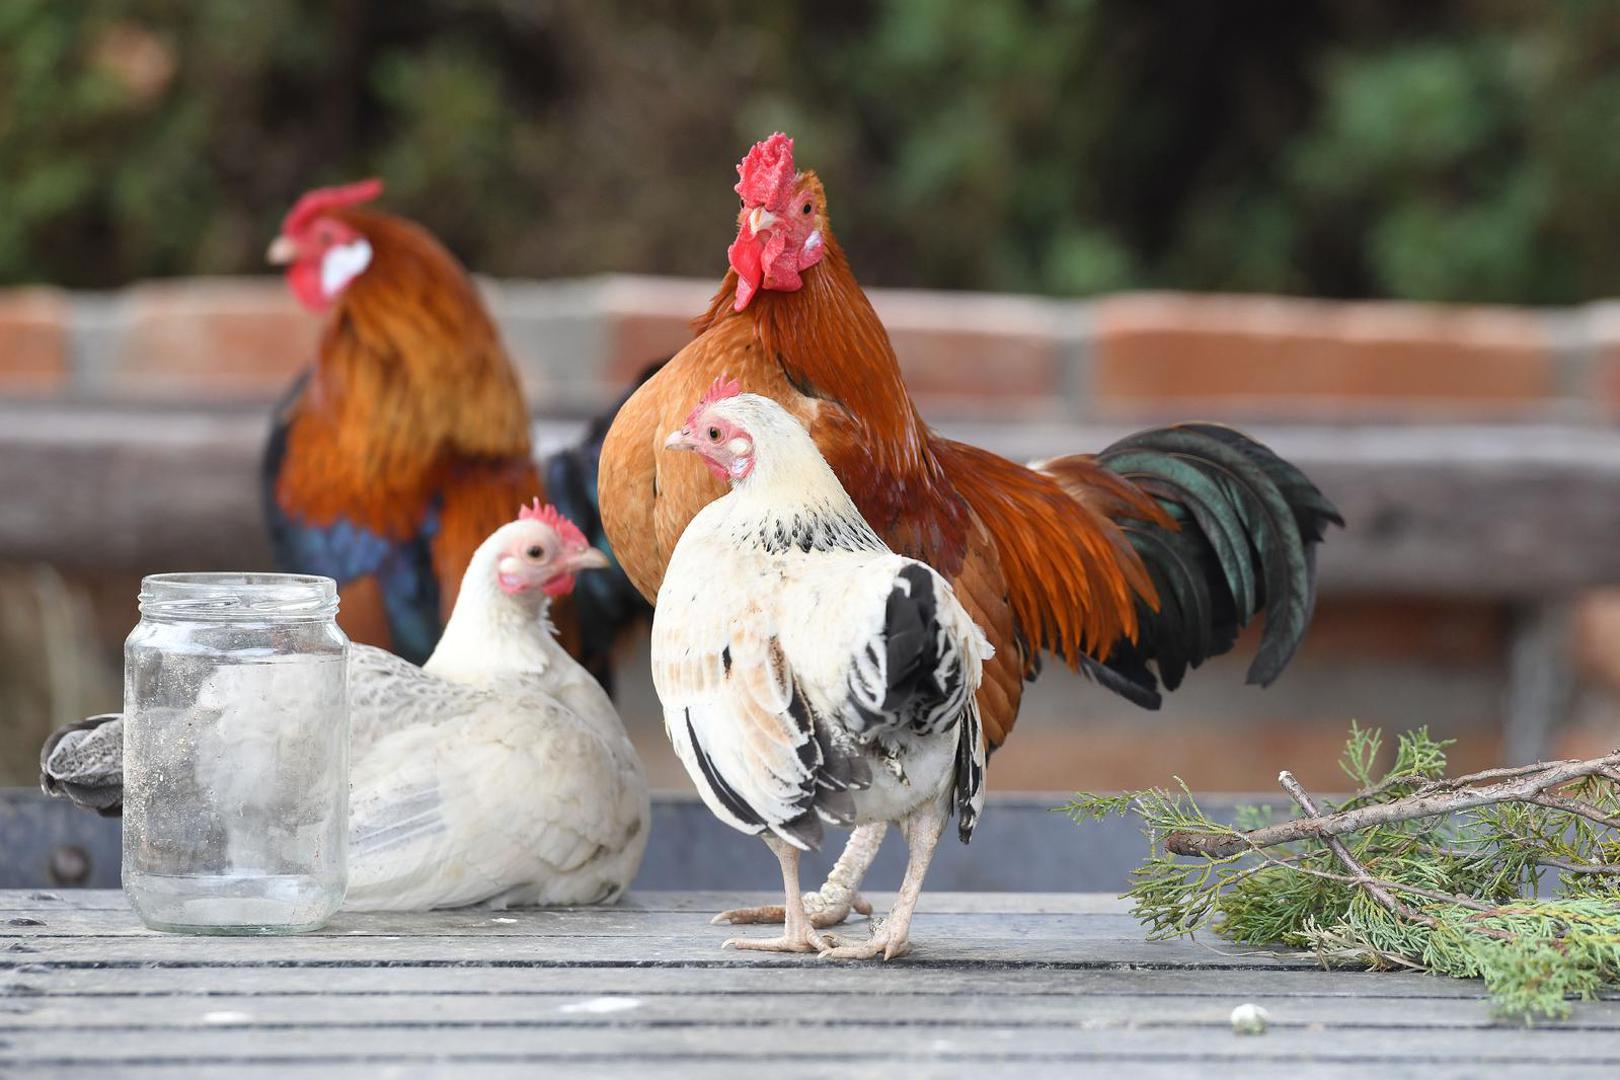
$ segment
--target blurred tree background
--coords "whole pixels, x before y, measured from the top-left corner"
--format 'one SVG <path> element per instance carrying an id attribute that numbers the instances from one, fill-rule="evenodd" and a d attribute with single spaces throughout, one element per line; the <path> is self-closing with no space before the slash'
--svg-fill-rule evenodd
<path id="1" fill-rule="evenodd" d="M 731 236 L 733 164 L 751 140 L 782 126 L 829 183 L 834 223 L 865 283 L 1073 294 L 1146 286 L 1544 304 L 1620 293 L 1620 248 L 1603 224 L 1620 216 L 1620 9 L 1603 0 L 1345 0 L 1250 2 L 1091 0 L 778 0 L 774 3 L 499 0 L 6 0 L 0 7 L 0 281 L 100 287 L 161 275 L 253 271 L 286 205 L 307 186 L 378 172 L 389 182 L 388 205 L 427 223 L 472 265 L 490 274 L 547 277 L 617 270 L 716 276 Z"/>

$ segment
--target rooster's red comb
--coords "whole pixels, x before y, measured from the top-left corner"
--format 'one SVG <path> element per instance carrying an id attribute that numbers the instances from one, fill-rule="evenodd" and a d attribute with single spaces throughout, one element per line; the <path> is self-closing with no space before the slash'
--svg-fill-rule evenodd
<path id="1" fill-rule="evenodd" d="M 384 189 L 382 179 L 374 177 L 344 185 L 314 189 L 301 196 L 284 218 L 281 232 L 286 235 L 294 235 L 301 232 L 319 216 L 327 212 L 369 202 L 379 197 Z"/>
<path id="2" fill-rule="evenodd" d="M 793 139 L 778 131 L 766 139 L 755 144 L 737 167 L 739 181 L 734 188 L 747 206 L 778 207 L 790 197 L 796 174 L 793 156 Z"/>
<path id="3" fill-rule="evenodd" d="M 559 536 L 565 545 L 581 547 L 589 546 L 589 542 L 579 528 L 569 519 L 565 517 L 551 504 L 542 505 L 537 496 L 530 505 L 521 506 L 518 516 L 518 521 L 536 521 L 551 527 Z"/>
<path id="4" fill-rule="evenodd" d="M 721 375 L 715 380 L 689 413 L 686 422 L 687 427 L 694 424 L 706 408 L 721 400 L 737 396 L 742 393 L 740 381 Z"/>

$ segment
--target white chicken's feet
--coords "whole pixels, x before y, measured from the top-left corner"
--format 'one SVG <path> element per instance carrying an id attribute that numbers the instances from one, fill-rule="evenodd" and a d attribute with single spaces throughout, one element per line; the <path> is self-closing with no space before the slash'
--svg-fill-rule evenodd
<path id="1" fill-rule="evenodd" d="M 865 942 L 841 946 L 835 936 L 827 935 L 823 939 L 825 946 L 818 955 L 823 959 L 846 960 L 862 960 L 880 957 L 885 960 L 891 960 L 905 955 L 911 951 L 906 921 L 898 924 L 888 919 L 875 919 L 871 935 Z"/>
<path id="2" fill-rule="evenodd" d="M 846 920 L 852 911 L 867 917 L 873 910 L 871 904 L 857 892 L 832 888 L 829 883 L 821 892 L 805 892 L 801 898 L 812 927 L 822 929 L 836 925 Z M 785 921 L 786 913 L 783 905 L 763 905 L 757 907 L 733 909 L 718 914 L 710 921 L 715 925 L 781 924 Z"/>
<path id="3" fill-rule="evenodd" d="M 723 942 L 721 947 L 749 951 L 787 952 L 798 953 L 825 953 L 828 945 L 813 927 L 805 926 L 797 933 L 789 932 L 780 937 L 767 939 L 731 938 Z"/>

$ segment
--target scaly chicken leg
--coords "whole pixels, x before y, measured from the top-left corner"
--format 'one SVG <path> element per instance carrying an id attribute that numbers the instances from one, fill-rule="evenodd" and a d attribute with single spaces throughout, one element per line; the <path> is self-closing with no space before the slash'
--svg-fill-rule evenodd
<path id="1" fill-rule="evenodd" d="M 948 816 L 948 801 L 940 799 L 918 811 L 901 823 L 901 831 L 908 844 L 908 865 L 893 907 L 886 917 L 874 921 L 871 937 L 864 943 L 840 946 L 832 935 L 825 936 L 826 947 L 820 953 L 821 958 L 840 959 L 870 959 L 881 955 L 886 961 L 910 952 L 909 924 L 921 891 L 922 884 L 944 824 Z"/>
<path id="2" fill-rule="evenodd" d="M 888 827 L 888 822 L 877 822 L 858 827 L 852 833 L 843 852 L 818 892 L 804 892 L 802 900 L 813 928 L 823 929 L 839 924 L 848 918 L 852 910 L 863 916 L 871 915 L 872 906 L 857 890 L 876 856 Z M 720 913 L 711 920 L 714 925 L 733 925 L 783 923 L 786 917 L 783 905 L 764 905 L 758 907 L 734 909 Z"/>
<path id="3" fill-rule="evenodd" d="M 824 952 L 828 947 L 811 923 L 801 895 L 798 870 L 800 853 L 794 846 L 768 833 L 764 838 L 766 843 L 777 856 L 781 866 L 785 899 L 784 932 L 780 938 L 768 939 L 730 938 L 722 943 L 722 948 L 733 947 L 742 950 L 793 952 Z"/>

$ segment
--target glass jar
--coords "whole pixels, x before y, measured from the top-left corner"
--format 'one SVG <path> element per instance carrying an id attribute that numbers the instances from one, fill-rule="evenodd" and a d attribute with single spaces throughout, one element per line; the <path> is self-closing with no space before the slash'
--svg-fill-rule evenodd
<path id="1" fill-rule="evenodd" d="M 349 723 L 346 684 L 348 640 L 336 624 L 337 591 L 330 578 L 295 575 L 222 573 L 146 576 L 140 596 L 141 621 L 125 642 L 123 888 L 141 920 L 154 929 L 198 933 L 292 933 L 319 928 L 342 903 L 346 887 Z"/>

